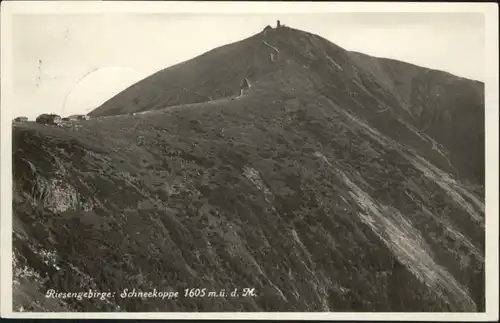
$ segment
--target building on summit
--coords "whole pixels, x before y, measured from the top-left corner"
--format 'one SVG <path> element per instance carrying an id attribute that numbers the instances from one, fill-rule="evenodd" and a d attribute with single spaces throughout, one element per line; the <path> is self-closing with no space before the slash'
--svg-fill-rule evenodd
<path id="1" fill-rule="evenodd" d="M 274 29 L 269 25 L 268 25 L 264 28 L 263 32 L 264 31 L 265 34 L 267 31 Z"/>

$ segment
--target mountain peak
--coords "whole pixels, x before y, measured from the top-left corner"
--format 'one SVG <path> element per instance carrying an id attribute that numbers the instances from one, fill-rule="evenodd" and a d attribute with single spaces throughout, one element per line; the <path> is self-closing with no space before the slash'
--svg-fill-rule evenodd
<path id="1" fill-rule="evenodd" d="M 254 82 L 266 78 L 279 71 L 283 74 L 289 74 L 293 78 L 289 70 L 293 66 L 304 66 L 310 63 L 306 59 L 323 55 L 324 47 L 336 48 L 336 46 L 317 36 L 300 30 L 281 25 L 275 28 L 267 26 L 261 32 L 240 41 L 225 45 L 209 51 L 187 61 L 162 70 L 133 85 L 121 93 L 112 98 L 90 113 L 93 116 L 100 116 L 144 111 L 154 109 L 163 108 L 175 105 L 208 101 L 209 98 L 216 98 L 231 97 L 239 91 L 236 86 L 245 76 Z M 145 101 L 140 97 L 134 95 L 135 91 L 152 91 L 149 95 L 150 100 Z"/>
<path id="2" fill-rule="evenodd" d="M 457 113 L 465 103 L 471 102 L 475 112 L 463 112 L 473 115 L 478 112 L 484 99 L 484 84 L 468 82 L 444 72 L 434 71 L 401 62 L 394 62 L 348 51 L 317 35 L 282 25 L 278 27 L 266 26 L 261 32 L 240 41 L 219 47 L 187 61 L 164 69 L 135 84 L 112 98 L 89 114 L 93 117 L 152 111 L 192 104 L 217 103 L 247 97 L 267 95 L 290 97 L 301 95 L 321 97 L 368 116 L 372 123 L 388 128 L 382 131 L 397 134 L 407 133 L 406 137 L 421 149 L 433 145 L 418 132 L 432 129 L 434 135 L 453 145 L 459 145 L 459 140 L 442 131 L 437 118 L 445 118 L 446 127 L 452 127 L 452 114 Z M 437 149 L 431 153 L 433 162 L 446 169 L 450 168 L 450 162 L 444 151 Z M 425 98 L 417 96 L 419 89 L 413 88 L 417 84 L 433 84 L 437 81 L 449 85 L 432 88 Z M 472 166 L 460 157 L 455 158 L 461 160 L 460 172 L 471 174 L 471 169 L 483 169 L 478 165 Z M 252 84 L 251 88 L 242 92 L 240 85 L 245 79 Z M 480 180 L 485 176 L 474 171 L 474 177 Z M 455 93 L 454 84 L 464 88 Z M 440 104 L 426 106 L 427 100 Z M 450 104 L 454 105 L 453 111 L 447 108 Z M 478 146 L 478 153 L 485 149 Z"/>

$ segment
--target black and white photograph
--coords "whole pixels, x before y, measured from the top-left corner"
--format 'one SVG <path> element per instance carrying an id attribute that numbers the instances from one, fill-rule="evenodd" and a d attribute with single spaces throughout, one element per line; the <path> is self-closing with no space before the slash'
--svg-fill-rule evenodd
<path id="1" fill-rule="evenodd" d="M 498 208 L 498 6 L 491 3 L 412 3 L 373 3 L 201 2 L 39 1 L 31 3 L 13 1 L 2 5 L 2 144 L 1 167 L 2 193 L 2 299 L 2 314 L 39 316 L 43 313 L 112 313 L 125 318 L 127 313 L 236 313 L 302 314 L 307 319 L 315 315 L 386 313 L 385 320 L 399 313 L 438 313 L 479 315 L 472 318 L 498 318 Z"/>

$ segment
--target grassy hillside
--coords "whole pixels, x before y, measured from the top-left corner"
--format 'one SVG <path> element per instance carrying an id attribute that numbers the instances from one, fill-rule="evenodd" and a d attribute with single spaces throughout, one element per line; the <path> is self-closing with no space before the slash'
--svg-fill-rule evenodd
<path id="1" fill-rule="evenodd" d="M 448 156 L 433 148 L 433 139 L 419 132 L 413 111 L 401 104 L 405 98 L 357 61 L 351 54 L 317 36 L 284 27 L 215 50 L 158 73 L 126 90 L 93 112 L 93 119 L 56 127 L 27 123 L 13 126 L 14 251 L 15 259 L 14 308 L 41 311 L 418 311 L 484 311 L 484 205 L 482 192 L 458 179 Z M 51 288 L 61 291 L 95 290 L 117 292 L 110 299 L 56 300 L 44 298 L 45 291 Z M 206 288 L 210 291 L 256 288 L 254 297 L 184 297 L 184 288 Z M 120 291 L 124 289 L 178 291 L 180 296 L 175 300 L 119 298 Z M 241 79 L 247 75 L 252 85 L 249 94 L 237 98 Z M 270 60 L 271 46 L 279 50 L 277 60 Z M 395 79 L 388 73 L 386 81 Z"/>
<path id="2" fill-rule="evenodd" d="M 402 62 L 388 59 L 370 57 L 359 53 L 354 53 L 354 57 L 369 71 L 376 75 L 393 91 L 397 93 L 403 106 L 407 106 L 412 115 L 410 122 L 423 133 L 434 139 L 439 144 L 443 146 L 455 168 L 455 173 L 461 178 L 476 185 L 484 185 L 485 139 L 484 83 L 455 76 L 444 72 L 423 68 Z"/>

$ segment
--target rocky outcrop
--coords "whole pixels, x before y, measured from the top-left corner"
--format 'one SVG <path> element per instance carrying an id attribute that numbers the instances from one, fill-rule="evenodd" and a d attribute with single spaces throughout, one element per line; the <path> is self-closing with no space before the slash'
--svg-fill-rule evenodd
<path id="1" fill-rule="evenodd" d="M 248 78 L 245 77 L 241 82 L 240 87 L 240 96 L 242 96 L 248 93 L 251 87 L 251 85 L 248 79 Z"/>

